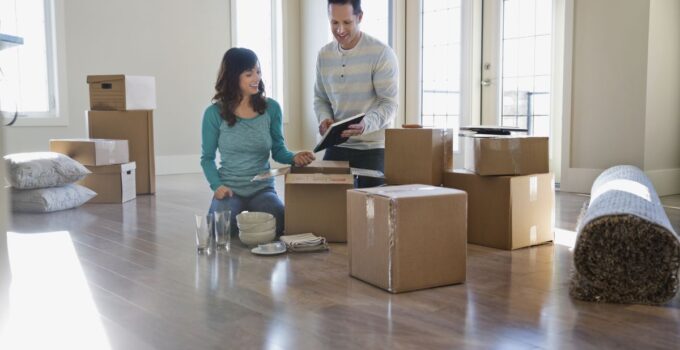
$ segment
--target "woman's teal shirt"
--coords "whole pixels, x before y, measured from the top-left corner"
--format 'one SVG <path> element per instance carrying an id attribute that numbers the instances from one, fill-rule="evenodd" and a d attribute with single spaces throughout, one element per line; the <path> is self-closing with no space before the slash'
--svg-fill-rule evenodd
<path id="1" fill-rule="evenodd" d="M 272 187 L 274 180 L 250 182 L 253 176 L 270 169 L 269 159 L 271 155 L 274 160 L 283 164 L 293 164 L 294 154 L 288 150 L 284 143 L 281 108 L 275 100 L 268 98 L 266 112 L 251 119 L 237 118 L 237 122 L 230 128 L 220 115 L 220 107 L 214 103 L 205 110 L 202 125 L 202 148 L 201 165 L 212 190 L 216 190 L 220 185 L 224 185 L 232 189 L 234 193 L 240 196 L 249 196 L 267 187 Z M 220 155 L 220 165 L 219 170 L 215 162 L 217 149 Z"/>

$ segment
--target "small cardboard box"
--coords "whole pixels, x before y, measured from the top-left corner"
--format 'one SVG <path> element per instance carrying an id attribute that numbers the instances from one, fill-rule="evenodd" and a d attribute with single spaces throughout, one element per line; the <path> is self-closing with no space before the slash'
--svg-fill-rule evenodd
<path id="1" fill-rule="evenodd" d="M 155 78 L 150 76 L 112 75 L 91 75 L 86 77 L 89 85 L 90 105 L 90 110 L 116 110 L 120 111 L 131 110 L 150 110 L 156 108 Z"/>
<path id="2" fill-rule="evenodd" d="M 464 168 L 480 175 L 520 175 L 549 173 L 549 143 L 548 137 L 522 136 L 501 136 L 473 135 L 463 137 L 465 157 Z"/>
<path id="3" fill-rule="evenodd" d="M 285 234 L 313 233 L 324 237 L 330 242 L 347 242 L 346 197 L 346 191 L 354 187 L 354 177 L 350 174 L 292 173 L 286 175 L 285 182 Z"/>
<path id="4" fill-rule="evenodd" d="M 552 241 L 554 237 L 554 207 L 555 195 L 553 174 L 549 173 L 524 176 L 481 176 L 468 171 L 458 170 L 444 173 L 444 186 L 463 190 L 468 193 L 468 242 L 479 245 L 501 249 L 511 250 L 540 244 Z"/>
<path id="5" fill-rule="evenodd" d="M 50 142 L 50 151 L 64 154 L 86 166 L 96 166 L 129 163 L 129 155 L 128 140 L 96 139 L 52 139 Z"/>
<path id="6" fill-rule="evenodd" d="M 392 185 L 422 183 L 439 187 L 442 183 L 442 175 L 444 171 L 453 169 L 453 129 L 425 129 L 417 128 L 415 129 L 387 129 L 385 136 L 385 175 L 387 183 Z"/>
<path id="7" fill-rule="evenodd" d="M 131 163 L 100 166 L 86 166 L 92 173 L 77 183 L 89 188 L 98 194 L 88 202 L 93 203 L 123 203 L 136 198 L 135 174 L 136 162 L 129 162 Z"/>
<path id="8" fill-rule="evenodd" d="M 128 139 L 130 161 L 136 162 L 136 194 L 155 194 L 155 163 L 153 121 L 153 111 L 149 110 L 141 111 L 87 111 L 87 118 L 89 137 L 94 138 L 117 139 Z"/>
<path id="9" fill-rule="evenodd" d="M 378 287 L 394 293 L 454 284 L 464 282 L 466 277 L 467 194 L 463 191 L 425 185 L 402 185 L 348 190 L 347 217 L 349 235 L 350 275 Z"/>

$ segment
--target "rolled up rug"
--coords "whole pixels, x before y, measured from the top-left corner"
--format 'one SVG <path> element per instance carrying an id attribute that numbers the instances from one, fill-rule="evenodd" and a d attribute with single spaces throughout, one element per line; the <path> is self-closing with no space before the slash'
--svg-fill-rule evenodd
<path id="1" fill-rule="evenodd" d="M 577 239 L 574 251 L 574 263 L 575 269 L 572 275 L 570 293 L 573 298 L 588 301 L 621 303 L 660 304 L 674 297 L 678 289 L 678 270 L 680 266 L 680 242 L 650 181 L 641 170 L 633 166 L 617 166 L 606 170 L 597 178 L 592 187 L 590 201 L 579 222 Z"/>

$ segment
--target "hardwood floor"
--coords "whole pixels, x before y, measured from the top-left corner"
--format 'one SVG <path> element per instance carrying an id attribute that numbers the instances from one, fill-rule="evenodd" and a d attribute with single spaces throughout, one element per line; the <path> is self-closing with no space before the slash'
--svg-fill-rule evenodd
<path id="1" fill-rule="evenodd" d="M 346 245 L 332 243 L 330 252 L 260 257 L 233 243 L 231 252 L 202 256 L 195 254 L 192 215 L 207 210 L 210 193 L 201 175 L 159 176 L 156 196 L 143 196 L 122 205 L 86 205 L 78 209 L 44 215 L 13 214 L 8 243 L 14 276 L 6 328 L 16 334 L 30 334 L 18 343 L 22 348 L 45 343 L 51 348 L 81 348 L 148 349 L 314 349 L 341 348 L 358 349 L 521 348 L 572 348 L 576 349 L 629 348 L 677 348 L 680 343 L 680 296 L 663 306 L 597 304 L 574 301 L 567 294 L 572 255 L 567 245 L 549 244 L 510 252 L 468 245 L 468 278 L 466 284 L 393 295 L 349 277 Z M 559 242 L 569 242 L 586 196 L 557 193 L 556 223 Z M 680 209 L 666 209 L 677 231 L 680 224 Z"/>

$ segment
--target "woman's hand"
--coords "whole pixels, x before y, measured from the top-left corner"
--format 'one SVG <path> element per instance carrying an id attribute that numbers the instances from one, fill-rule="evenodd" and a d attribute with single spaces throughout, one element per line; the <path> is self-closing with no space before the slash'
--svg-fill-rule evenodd
<path id="1" fill-rule="evenodd" d="M 316 159 L 313 153 L 308 151 L 302 151 L 304 152 L 299 152 L 295 155 L 293 160 L 295 165 L 300 167 L 305 166 L 309 164 Z"/>
<path id="2" fill-rule="evenodd" d="M 215 190 L 214 195 L 214 197 L 219 200 L 221 200 L 227 197 L 231 197 L 233 196 L 233 192 L 232 191 L 229 187 L 224 186 L 220 186 Z"/>

